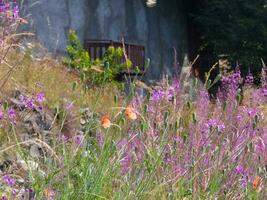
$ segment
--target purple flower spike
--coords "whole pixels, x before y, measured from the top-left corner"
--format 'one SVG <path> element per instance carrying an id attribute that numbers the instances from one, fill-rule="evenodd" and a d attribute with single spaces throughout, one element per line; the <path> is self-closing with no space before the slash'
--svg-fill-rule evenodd
<path id="1" fill-rule="evenodd" d="M 16 116 L 15 110 L 12 108 L 11 107 L 8 111 L 8 116 L 11 121 L 14 121 Z"/>

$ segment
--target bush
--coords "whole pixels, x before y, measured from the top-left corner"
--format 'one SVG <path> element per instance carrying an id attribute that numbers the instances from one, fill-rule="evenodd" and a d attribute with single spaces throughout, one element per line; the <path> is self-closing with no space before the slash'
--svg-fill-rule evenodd
<path id="1" fill-rule="evenodd" d="M 69 36 L 69 45 L 67 45 L 66 50 L 68 57 L 64 59 L 64 64 L 70 68 L 78 70 L 81 76 L 81 80 L 86 83 L 86 87 L 91 86 L 101 86 L 112 83 L 119 87 L 123 87 L 123 83 L 118 80 L 118 76 L 124 71 L 132 67 L 132 62 L 127 59 L 126 62 L 123 62 L 123 50 L 120 48 L 114 48 L 113 46 L 109 47 L 103 59 L 97 59 L 93 61 L 90 58 L 89 54 L 82 46 L 78 37 L 74 31 L 70 31 Z"/>

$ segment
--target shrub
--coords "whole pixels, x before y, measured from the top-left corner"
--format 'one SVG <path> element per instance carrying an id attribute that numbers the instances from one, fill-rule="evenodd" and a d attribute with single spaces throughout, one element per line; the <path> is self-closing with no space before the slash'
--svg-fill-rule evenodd
<path id="1" fill-rule="evenodd" d="M 123 50 L 120 48 L 114 48 L 113 46 L 109 47 L 105 55 L 102 60 L 98 59 L 94 60 L 91 60 L 89 54 L 82 46 L 78 37 L 74 31 L 70 31 L 69 36 L 69 44 L 66 48 L 66 51 L 69 57 L 64 60 L 64 64 L 73 69 L 78 70 L 81 76 L 82 82 L 86 83 L 86 87 L 91 86 L 102 86 L 111 83 L 117 86 L 122 87 L 123 83 L 118 80 L 118 76 L 124 71 L 132 67 L 132 62 L 127 59 L 124 63 L 123 58 Z"/>

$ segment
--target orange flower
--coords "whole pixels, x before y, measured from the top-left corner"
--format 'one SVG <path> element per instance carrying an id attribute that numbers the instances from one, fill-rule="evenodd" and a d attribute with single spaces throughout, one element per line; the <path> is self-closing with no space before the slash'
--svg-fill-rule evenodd
<path id="1" fill-rule="evenodd" d="M 256 176 L 252 183 L 252 185 L 253 189 L 257 191 L 258 193 L 261 189 L 262 179 L 260 176 Z"/>
<path id="2" fill-rule="evenodd" d="M 46 188 L 45 190 L 44 188 L 43 195 L 45 197 L 50 198 L 55 196 L 56 194 L 54 190 L 50 188 Z"/>
<path id="3" fill-rule="evenodd" d="M 111 122 L 108 117 L 109 116 L 105 115 L 101 118 L 101 123 L 102 127 L 106 129 L 110 127 L 111 126 Z"/>
<path id="4" fill-rule="evenodd" d="M 137 115 L 134 110 L 132 106 L 127 106 L 125 110 L 125 114 L 128 119 L 132 120 L 136 120 L 137 119 Z"/>

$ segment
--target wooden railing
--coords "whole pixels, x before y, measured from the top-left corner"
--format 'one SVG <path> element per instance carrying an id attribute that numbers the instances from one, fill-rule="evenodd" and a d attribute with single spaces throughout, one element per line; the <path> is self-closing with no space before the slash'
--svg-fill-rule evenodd
<path id="1" fill-rule="evenodd" d="M 84 48 L 88 51 L 91 59 L 93 60 L 98 59 L 102 59 L 104 56 L 107 50 L 110 46 L 112 46 L 116 48 L 120 47 L 123 48 L 123 43 L 110 40 L 95 40 L 89 39 L 84 41 Z M 134 67 L 138 66 L 139 70 L 140 68 L 141 73 L 144 72 L 145 64 L 145 47 L 141 45 L 132 44 L 126 43 L 124 43 L 125 51 L 127 56 L 132 62 Z"/>

